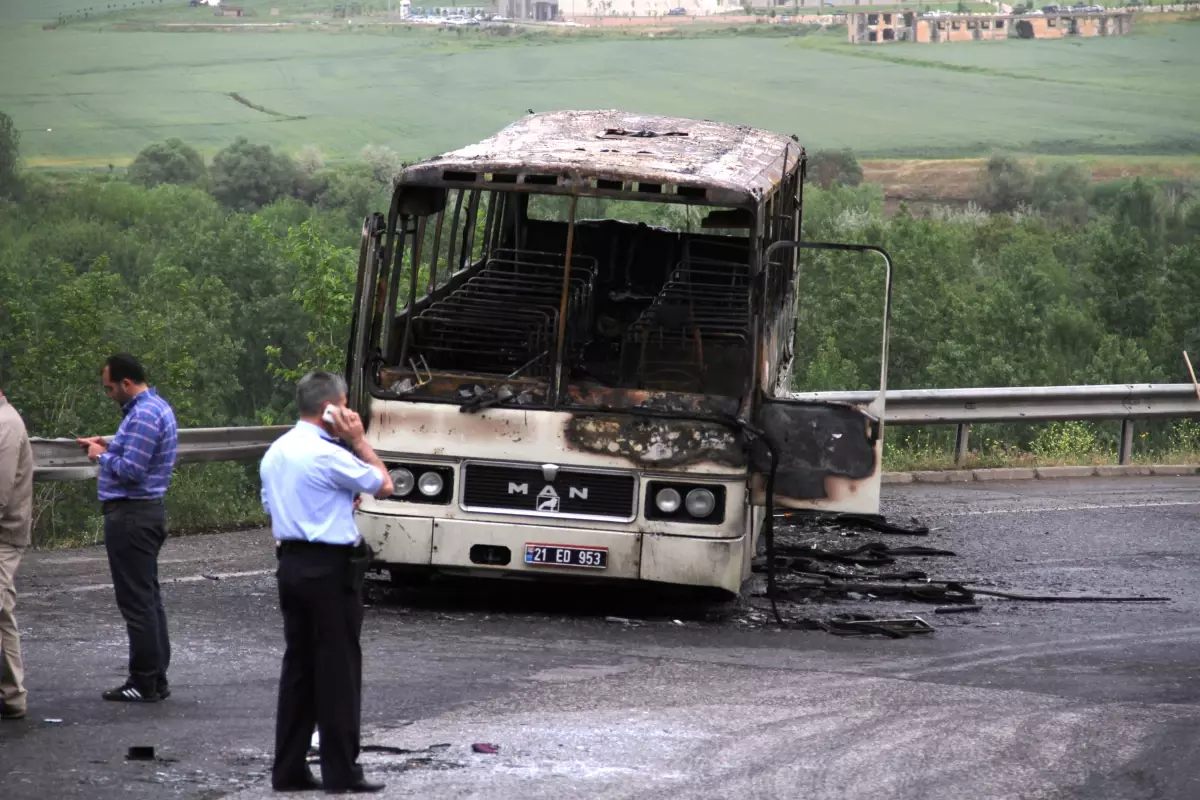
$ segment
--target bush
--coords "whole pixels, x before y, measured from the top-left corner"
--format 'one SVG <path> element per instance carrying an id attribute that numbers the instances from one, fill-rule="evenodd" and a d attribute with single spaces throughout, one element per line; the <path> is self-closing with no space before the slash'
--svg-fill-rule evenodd
<path id="1" fill-rule="evenodd" d="M 1088 199 L 1091 185 L 1091 173 L 1080 165 L 1070 164 L 1059 164 L 1051 167 L 1033 178 L 1031 189 L 1032 205 L 1038 210 L 1058 220 L 1081 223 L 1089 218 L 1091 211 Z"/>
<path id="2" fill-rule="evenodd" d="M 128 177 L 131 182 L 149 188 L 162 184 L 187 184 L 199 182 L 207 175 L 203 159 L 196 150 L 178 138 L 170 138 L 165 141 L 149 145 L 138 154 L 129 168 Z"/>
<path id="3" fill-rule="evenodd" d="M 827 190 L 835 181 L 844 186 L 856 187 L 862 183 L 863 172 L 851 149 L 816 151 L 809 160 L 807 171 L 807 179 Z"/>
<path id="4" fill-rule="evenodd" d="M 18 199 L 21 193 L 21 182 L 18 170 L 20 133 L 10 117 L 0 110 L 0 199 Z"/>
<path id="5" fill-rule="evenodd" d="M 367 145 L 361 151 L 360 158 L 371 170 L 376 181 L 390 186 L 393 179 L 403 167 L 401 159 L 393 150 L 385 146 Z"/>

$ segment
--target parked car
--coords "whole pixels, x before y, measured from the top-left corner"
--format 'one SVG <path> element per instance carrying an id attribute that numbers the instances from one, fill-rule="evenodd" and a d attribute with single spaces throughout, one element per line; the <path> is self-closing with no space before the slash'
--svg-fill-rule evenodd
<path id="1" fill-rule="evenodd" d="M 668 16 L 686 16 L 687 12 L 685 8 L 681 7 L 677 7 L 669 10 L 667 13 Z"/>

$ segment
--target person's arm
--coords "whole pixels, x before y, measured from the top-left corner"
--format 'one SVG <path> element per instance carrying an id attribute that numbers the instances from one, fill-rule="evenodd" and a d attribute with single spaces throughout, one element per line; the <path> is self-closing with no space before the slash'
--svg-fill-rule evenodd
<path id="1" fill-rule="evenodd" d="M 367 485 L 358 486 L 358 490 L 375 496 L 382 499 L 390 496 L 394 490 L 394 484 L 387 469 L 366 440 L 365 431 L 360 416 L 352 410 L 342 408 L 338 416 L 338 424 L 334 425 L 334 434 L 348 443 L 357 457 L 363 462 L 373 468 L 383 482 L 373 488 Z M 345 485 L 344 488 L 354 488 Z"/>
<path id="2" fill-rule="evenodd" d="M 270 504 L 268 488 L 271 480 L 271 475 L 274 468 L 275 456 L 277 456 L 276 447 L 273 443 L 261 460 L 259 466 L 260 490 L 260 499 L 263 510 L 269 519 L 273 515 Z"/>
<path id="3" fill-rule="evenodd" d="M 0 512 L 12 504 L 15 487 L 17 465 L 21 454 L 21 438 L 11 426 L 2 426 L 0 430 Z"/>
<path id="4" fill-rule="evenodd" d="M 140 413 L 136 409 L 122 427 L 114 441 L 119 439 L 122 446 L 119 456 L 105 450 L 95 459 L 102 470 L 106 469 L 114 475 L 120 483 L 134 484 L 144 479 L 161 434 L 157 420 L 148 413 Z"/>

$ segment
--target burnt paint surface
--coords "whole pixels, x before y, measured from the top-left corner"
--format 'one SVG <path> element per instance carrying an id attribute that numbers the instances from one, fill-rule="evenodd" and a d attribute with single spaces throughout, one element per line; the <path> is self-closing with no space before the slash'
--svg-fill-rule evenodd
<path id="1" fill-rule="evenodd" d="M 876 469 L 876 449 L 869 436 L 872 419 L 859 409 L 847 406 L 795 404 L 767 401 L 761 408 L 761 426 L 777 448 L 779 461 L 774 484 L 774 495 L 795 499 L 823 499 L 827 498 L 826 479 L 830 477 L 859 480 L 872 476 Z M 764 471 L 770 468 L 766 453 L 755 451 L 755 468 Z"/>
<path id="2" fill-rule="evenodd" d="M 636 465 L 646 468 L 673 468 L 697 462 L 711 461 L 733 467 L 745 466 L 747 462 L 743 440 L 737 431 L 721 424 L 694 421 L 648 418 L 623 415 L 575 415 L 566 422 L 564 436 L 569 446 L 583 451 L 623 457 Z"/>
<path id="3" fill-rule="evenodd" d="M 464 402 L 472 397 L 476 386 L 485 389 L 507 386 L 515 394 L 529 393 L 529 403 L 546 404 L 548 391 L 545 382 L 532 379 L 506 379 L 501 376 L 485 376 L 434 374 L 428 383 L 405 390 L 404 381 L 409 381 L 410 388 L 415 382 L 415 375 L 411 370 L 389 367 L 381 369 L 379 387 L 383 393 L 398 393 L 396 398 L 412 401 L 433 400 Z"/>
<path id="4" fill-rule="evenodd" d="M 740 402 L 735 398 L 687 393 L 602 387 L 595 385 L 571 385 L 567 387 L 568 404 L 563 409 L 570 411 L 570 405 L 585 406 L 595 406 L 614 409 L 645 409 L 669 413 L 735 416 Z"/>

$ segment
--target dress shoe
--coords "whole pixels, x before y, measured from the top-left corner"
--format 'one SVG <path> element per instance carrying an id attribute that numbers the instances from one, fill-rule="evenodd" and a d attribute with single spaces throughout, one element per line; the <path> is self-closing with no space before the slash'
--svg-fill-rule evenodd
<path id="1" fill-rule="evenodd" d="M 369 781 L 364 778 L 359 778 L 347 787 L 335 788 L 326 788 L 326 794 L 373 793 L 382 791 L 387 786 L 383 783 Z"/>
<path id="2" fill-rule="evenodd" d="M 14 721 L 26 719 L 27 711 L 25 707 L 4 706 L 0 706 L 0 720 Z"/>
<path id="3" fill-rule="evenodd" d="M 275 792 L 290 792 L 311 791 L 321 789 L 323 784 L 314 777 L 310 772 L 296 780 L 278 783 L 273 782 L 272 787 Z"/>

